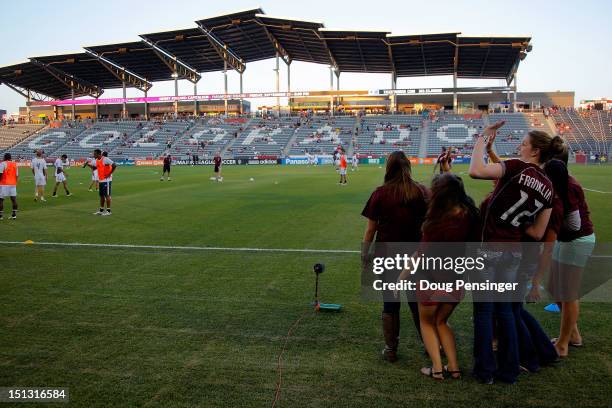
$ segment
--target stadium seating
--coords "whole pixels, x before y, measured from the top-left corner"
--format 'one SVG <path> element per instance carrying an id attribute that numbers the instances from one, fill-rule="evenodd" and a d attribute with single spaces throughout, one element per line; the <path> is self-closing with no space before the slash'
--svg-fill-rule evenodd
<path id="1" fill-rule="evenodd" d="M 473 146 L 473 135 L 481 131 L 486 123 L 504 120 L 506 124 L 498 135 L 495 144 L 497 154 L 505 157 L 515 155 L 522 138 L 533 128 L 563 135 L 572 150 L 590 153 L 608 153 L 612 147 L 612 113 L 608 111 L 580 111 L 568 110 L 554 112 L 550 121 L 541 113 L 492 113 L 486 120 L 476 115 L 442 114 L 432 120 L 416 115 L 370 115 L 359 118 L 352 116 L 326 116 L 236 119 L 208 118 L 173 121 L 62 122 L 56 128 L 43 128 L 39 125 L 22 125 L 0 127 L 0 146 L 13 145 L 7 149 L 17 159 L 30 159 L 36 149 L 43 149 L 49 159 L 66 153 L 71 159 L 82 159 L 90 156 L 93 149 L 98 148 L 108 151 L 112 159 L 144 159 L 157 158 L 166 153 L 184 159 L 196 153 L 201 159 L 209 159 L 218 151 L 225 157 L 240 157 L 302 155 L 308 152 L 314 154 L 331 154 L 339 144 L 349 152 L 364 155 L 386 155 L 395 150 L 403 150 L 409 156 L 438 156 L 442 146 L 452 146 L 458 149 L 460 154 L 470 154 Z M 553 120 L 557 126 L 551 130 Z"/>
<path id="2" fill-rule="evenodd" d="M 363 155 L 386 155 L 397 150 L 402 150 L 409 156 L 417 156 L 421 139 L 422 117 L 417 115 L 375 115 L 364 117 L 359 127 L 359 132 L 356 138 L 356 143 L 353 150 L 358 154 Z"/>
<path id="3" fill-rule="evenodd" d="M 299 118 L 277 118 L 271 119 L 255 118 L 251 120 L 246 128 L 236 139 L 231 148 L 231 153 L 233 157 L 279 156 L 283 155 L 285 148 L 294 134 L 296 127 L 299 126 Z"/>
<path id="4" fill-rule="evenodd" d="M 573 151 L 581 151 L 587 153 L 609 153 L 612 141 L 612 129 L 610 125 L 612 122 L 612 114 L 608 111 L 589 111 L 561 110 L 556 112 L 552 115 L 557 127 L 558 132 L 562 135 Z"/>
<path id="5" fill-rule="evenodd" d="M 352 116 L 341 116 L 337 117 L 321 116 L 313 116 L 303 120 L 302 125 L 296 131 L 295 137 L 289 148 L 289 154 L 296 155 L 301 155 L 307 152 L 313 154 L 332 154 L 339 144 L 347 150 L 352 143 L 354 126 L 355 128 L 356 118 Z"/>
<path id="6" fill-rule="evenodd" d="M 473 146 L 474 135 L 482 131 L 484 124 L 483 119 L 475 116 L 467 117 L 463 115 L 447 114 L 441 114 L 435 121 L 431 122 L 429 126 L 427 146 L 427 156 L 436 156 L 441 152 L 441 148 L 451 146 L 457 149 L 459 153 L 470 154 Z"/>
<path id="7" fill-rule="evenodd" d="M 110 152 L 123 142 L 128 141 L 133 134 L 139 130 L 138 125 L 143 122 L 129 121 L 122 121 L 118 122 L 98 122 L 91 125 L 85 130 L 64 145 L 48 155 L 51 156 L 58 156 L 65 153 L 69 159 L 82 159 L 90 157 L 93 150 L 97 148 Z"/>
<path id="8" fill-rule="evenodd" d="M 45 129 L 35 134 L 18 144 L 7 150 L 12 154 L 14 158 L 21 159 L 31 159 L 34 155 L 35 150 L 42 149 L 48 157 L 52 157 L 53 153 L 68 143 L 86 130 L 85 125 L 80 123 L 64 122 L 61 127 Z"/>
<path id="9" fill-rule="evenodd" d="M 234 122 L 227 123 L 221 119 L 215 118 L 210 119 L 205 118 L 199 120 L 187 131 L 173 143 L 170 153 L 175 157 L 184 159 L 188 159 L 190 155 L 196 154 L 202 159 L 210 159 L 218 152 L 223 153 L 226 148 L 241 130 L 242 124 Z"/>
<path id="10" fill-rule="evenodd" d="M 109 153 L 110 157 L 118 159 L 123 158 L 139 159 L 156 158 L 166 151 L 176 140 L 186 133 L 194 126 L 193 122 L 184 121 L 170 122 L 151 122 L 141 122 L 137 127 L 137 131 L 128 136 L 127 140 L 121 140 Z M 123 134 L 127 134 L 126 130 Z"/>
<path id="11" fill-rule="evenodd" d="M 43 128 L 43 125 L 33 124 L 12 124 L 4 126 L 0 126 L 0 151 L 7 149 L 15 145 L 29 137 L 29 136 Z"/>
<path id="12" fill-rule="evenodd" d="M 489 122 L 494 123 L 498 121 L 504 121 L 506 122 L 503 128 L 499 131 L 495 141 L 495 149 L 498 155 L 505 156 L 511 156 L 516 154 L 518 147 L 527 133 L 529 132 L 530 126 L 527 115 L 521 113 L 494 113 L 489 116 Z"/>

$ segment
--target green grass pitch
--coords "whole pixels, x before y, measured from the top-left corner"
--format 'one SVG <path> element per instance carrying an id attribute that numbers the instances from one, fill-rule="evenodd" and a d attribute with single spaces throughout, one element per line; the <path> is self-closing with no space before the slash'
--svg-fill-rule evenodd
<path id="1" fill-rule="evenodd" d="M 399 361 L 393 365 L 381 361 L 380 303 L 362 303 L 359 293 L 360 271 L 358 253 L 303 253 L 241 252 L 229 250 L 104 248 L 0 244 L 0 386 L 64 386 L 70 389 L 70 406 L 251 407 L 269 406 L 274 398 L 277 375 L 277 359 L 288 329 L 297 318 L 306 313 L 287 344 L 283 362 L 281 407 L 376 407 L 399 406 L 430 407 L 610 407 L 612 304 L 583 304 L 580 321 L 586 345 L 556 367 L 521 376 L 517 386 L 482 386 L 466 375 L 463 380 L 438 383 L 422 376 L 418 370 L 428 362 L 418 342 L 407 309 L 403 308 Z M 33 181 L 28 169 L 21 169 L 18 220 L 0 221 L 0 240 L 192 246 L 358 250 L 366 222 L 359 214 L 373 189 L 381 183 L 384 170 L 373 164 L 348 173 L 349 186 L 339 186 L 336 173 L 330 165 L 317 167 L 292 166 L 224 166 L 224 183 L 211 182 L 212 167 L 172 167 L 172 182 L 159 182 L 159 167 L 118 167 L 113 184 L 113 216 L 97 218 L 98 195 L 87 191 L 91 173 L 79 167 L 66 170 L 73 196 L 48 197 L 48 203 L 33 203 Z M 471 304 L 461 304 L 450 320 L 456 330 L 461 366 L 469 374 L 472 341 Z M 611 194 L 586 192 L 599 242 L 612 241 Z M 612 192 L 612 168 L 573 166 L 569 169 L 586 188 Z M 321 301 L 344 304 L 343 312 L 335 314 L 317 314 L 309 310 L 315 284 L 311 265 L 321 261 L 328 267 L 321 280 Z M 544 304 L 528 305 L 551 336 L 557 334 L 559 316 L 542 311 Z M 478 202 L 492 187 L 491 183 L 464 178 L 469 192 Z M 415 177 L 428 184 L 433 169 L 429 166 L 414 166 Z M 466 172 L 466 166 L 455 166 L 455 172 Z"/>

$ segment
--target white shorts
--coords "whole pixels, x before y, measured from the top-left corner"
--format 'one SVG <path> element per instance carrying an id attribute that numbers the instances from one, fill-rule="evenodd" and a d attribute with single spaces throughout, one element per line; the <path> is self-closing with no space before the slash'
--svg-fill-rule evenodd
<path id="1" fill-rule="evenodd" d="M 98 170 L 94 170 L 92 173 L 92 181 L 99 181 L 98 172 Z"/>
<path id="2" fill-rule="evenodd" d="M 42 175 L 35 175 L 34 179 L 35 181 L 35 185 L 38 186 L 45 186 L 46 184 L 46 178 L 45 176 L 41 174 Z"/>
<path id="3" fill-rule="evenodd" d="M 347 171 L 347 169 L 345 168 L 340 168 L 340 175 L 346 175 Z"/>
<path id="4" fill-rule="evenodd" d="M 57 183 L 66 181 L 66 177 L 64 173 L 63 172 L 61 173 L 56 173 L 55 178 Z"/>
<path id="5" fill-rule="evenodd" d="M 17 195 L 16 186 L 9 185 L 7 186 L 0 186 L 0 198 L 11 197 L 16 197 Z"/>

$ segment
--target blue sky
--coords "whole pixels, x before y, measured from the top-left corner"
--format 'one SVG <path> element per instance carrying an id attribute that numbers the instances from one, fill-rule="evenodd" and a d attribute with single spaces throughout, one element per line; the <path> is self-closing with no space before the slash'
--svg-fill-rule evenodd
<path id="1" fill-rule="evenodd" d="M 270 0 L 250 1 L 224 1 L 166 0 L 130 1 L 126 0 L 82 1 L 11 0 L 3 3 L 0 13 L 1 66 L 24 61 L 29 57 L 79 51 L 84 46 L 138 40 L 137 34 L 195 26 L 194 20 L 238 10 L 261 7 L 268 15 L 318 21 L 333 29 L 382 29 L 398 34 L 460 32 L 466 35 L 528 35 L 532 37 L 533 50 L 521 65 L 518 74 L 518 88 L 523 91 L 576 91 L 576 100 L 612 96 L 612 2 L 606 0 L 573 2 L 557 1 L 437 1 L 433 2 L 381 1 L 331 1 L 311 0 L 304 2 Z M 291 90 L 317 90 L 329 88 L 329 70 L 326 66 L 294 62 L 291 69 Z M 275 90 L 274 59 L 248 64 L 244 77 L 245 92 Z M 377 89 L 390 87 L 390 75 L 343 73 L 340 81 L 341 89 Z M 398 88 L 450 86 L 453 81 L 448 77 L 428 78 L 399 78 Z M 0 108 L 12 113 L 25 103 L 23 98 L 5 86 L 0 86 Z M 204 74 L 198 86 L 199 93 L 221 92 L 223 88 L 222 73 Z M 155 83 L 149 96 L 174 94 L 173 83 Z M 501 81 L 459 80 L 459 86 L 501 85 Z M 238 75 L 232 72 L 229 76 L 230 92 L 238 92 Z M 190 83 L 181 80 L 179 94 L 191 94 L 194 90 Z M 281 90 L 286 90 L 286 70 L 281 62 Z M 120 96 L 122 90 L 107 90 L 103 97 Z M 254 106 L 275 102 L 260 99 L 251 101 Z M 142 95 L 138 90 L 128 90 L 128 96 Z"/>

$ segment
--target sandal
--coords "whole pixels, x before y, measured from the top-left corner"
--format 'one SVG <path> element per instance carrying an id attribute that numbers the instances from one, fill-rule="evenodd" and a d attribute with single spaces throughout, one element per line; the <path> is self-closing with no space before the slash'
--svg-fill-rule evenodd
<path id="1" fill-rule="evenodd" d="M 444 380 L 444 371 L 437 372 L 433 371 L 433 367 L 422 367 L 420 371 L 422 374 L 434 379 L 435 380 L 440 381 Z"/>
<path id="2" fill-rule="evenodd" d="M 458 380 L 462 378 L 462 371 L 460 370 L 448 370 L 448 366 L 446 365 L 442 368 L 444 368 L 444 372 L 450 375 L 450 378 L 454 380 Z"/>
<path id="3" fill-rule="evenodd" d="M 578 343 L 576 342 L 571 342 L 570 340 L 569 345 L 571 347 L 580 348 L 584 346 L 583 342 Z M 551 341 L 555 345 L 558 340 L 558 338 L 552 338 Z"/>

